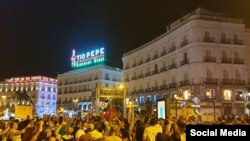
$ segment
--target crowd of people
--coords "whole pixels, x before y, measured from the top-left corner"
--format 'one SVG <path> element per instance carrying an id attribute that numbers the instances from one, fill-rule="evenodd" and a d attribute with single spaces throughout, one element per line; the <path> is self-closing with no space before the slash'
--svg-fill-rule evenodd
<path id="1" fill-rule="evenodd" d="M 179 116 L 178 118 L 169 116 L 165 119 L 159 119 L 155 116 L 148 117 L 144 116 L 137 115 L 128 119 L 129 118 L 124 118 L 115 114 L 113 116 L 112 113 L 109 117 L 97 116 L 88 116 L 83 119 L 79 117 L 70 118 L 62 115 L 40 118 L 36 117 L 32 118 L 29 116 L 24 120 L 20 121 L 13 118 L 8 121 L 0 121 L 0 140 L 5 141 L 186 141 L 186 125 L 195 124 L 203 124 L 202 119 L 197 116 L 191 116 L 187 117 Z M 250 123 L 250 116 L 246 115 L 240 116 L 231 115 L 225 116 L 218 117 L 218 120 L 212 124 L 246 125 Z"/>

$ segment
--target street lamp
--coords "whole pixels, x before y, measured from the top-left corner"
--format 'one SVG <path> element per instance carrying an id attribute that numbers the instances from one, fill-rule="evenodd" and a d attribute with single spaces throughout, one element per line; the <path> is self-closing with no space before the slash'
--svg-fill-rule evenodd
<path id="1" fill-rule="evenodd" d="M 126 101 L 127 97 L 126 92 L 126 88 L 124 83 L 119 83 L 117 87 L 117 89 L 121 90 L 123 93 L 123 116 L 126 117 Z"/>
<path id="2" fill-rule="evenodd" d="M 216 104 L 216 100 L 212 100 L 213 106 L 214 119 L 214 123 L 216 120 L 216 109 L 215 108 Z"/>
<path id="3" fill-rule="evenodd" d="M 79 100 L 77 99 L 73 99 L 74 106 L 77 111 L 77 105 L 76 105 Z"/>
<path id="4" fill-rule="evenodd" d="M 178 110 L 178 106 L 177 108 L 178 104 L 178 101 L 179 97 L 177 95 L 173 98 L 175 98 L 175 114 L 177 119 Z"/>

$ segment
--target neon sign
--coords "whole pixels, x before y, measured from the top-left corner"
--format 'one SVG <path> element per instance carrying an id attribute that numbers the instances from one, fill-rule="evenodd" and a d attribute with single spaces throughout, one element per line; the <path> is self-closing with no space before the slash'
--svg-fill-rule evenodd
<path id="1" fill-rule="evenodd" d="M 92 66 L 96 64 L 100 64 L 104 62 L 105 60 L 104 53 L 104 49 L 103 47 L 98 49 L 97 49 L 87 52 L 77 55 L 75 49 L 72 50 L 71 62 L 71 66 L 74 68 L 85 67 Z"/>

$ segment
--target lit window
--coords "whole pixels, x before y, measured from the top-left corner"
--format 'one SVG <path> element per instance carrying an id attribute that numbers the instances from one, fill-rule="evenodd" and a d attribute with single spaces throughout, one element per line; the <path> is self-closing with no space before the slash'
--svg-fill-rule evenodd
<path id="1" fill-rule="evenodd" d="M 215 98 L 214 91 L 215 90 L 210 89 L 206 89 L 205 92 L 206 99 L 211 99 Z"/>
<path id="2" fill-rule="evenodd" d="M 224 90 L 223 94 L 224 98 L 224 100 L 231 100 L 232 96 L 232 94 L 230 90 Z"/>
<path id="3" fill-rule="evenodd" d="M 191 94 L 189 90 L 185 90 L 187 91 L 184 91 L 183 96 L 184 100 L 187 100 L 191 98 Z"/>

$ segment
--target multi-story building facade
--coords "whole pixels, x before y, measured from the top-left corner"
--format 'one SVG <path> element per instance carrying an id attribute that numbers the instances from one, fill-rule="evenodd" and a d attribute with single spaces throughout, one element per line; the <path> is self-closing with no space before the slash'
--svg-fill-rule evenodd
<path id="1" fill-rule="evenodd" d="M 157 99 L 167 97 L 167 98 L 180 99 L 184 101 L 191 101 L 193 97 L 198 97 L 200 101 L 200 112 L 204 108 L 212 108 L 210 103 L 214 103 L 214 108 L 224 114 L 243 114 L 245 111 L 245 105 L 248 99 L 248 79 L 247 60 L 245 39 L 246 31 L 245 26 L 242 20 L 226 18 L 219 14 L 200 8 L 198 8 L 187 15 L 174 22 L 167 28 L 167 32 L 155 39 L 136 49 L 124 54 L 122 59 L 124 72 L 123 71 L 124 80 L 128 88 L 128 92 L 130 97 L 138 100 L 141 110 L 153 110 L 152 108 L 156 103 Z"/>
<path id="2" fill-rule="evenodd" d="M 117 87 L 118 83 L 120 83 L 122 78 L 122 71 L 121 69 L 108 66 L 100 64 L 100 65 L 93 66 L 85 68 L 73 70 L 68 72 L 63 73 L 58 75 L 58 105 L 62 107 L 66 110 L 72 110 L 76 108 L 76 106 L 78 110 L 83 110 L 88 111 L 93 109 L 91 109 L 92 103 L 92 92 L 97 88 L 105 87 L 108 88 L 113 88 Z"/>
<path id="3" fill-rule="evenodd" d="M 17 77 L 11 78 L 6 80 L 0 84 L 0 93 L 1 97 L 3 96 L 7 102 L 1 104 L 6 104 L 8 108 L 9 107 L 13 107 L 20 104 L 23 105 L 33 105 L 34 111 L 33 115 L 34 114 L 38 114 L 39 117 L 42 117 L 44 113 L 45 114 L 56 115 L 56 111 L 57 91 L 57 81 L 56 79 L 43 76 L 30 76 L 26 77 Z M 18 93 L 26 93 L 31 99 L 31 101 L 18 101 L 18 99 L 16 95 Z M 31 103 L 25 103 L 27 102 L 33 102 Z"/>

